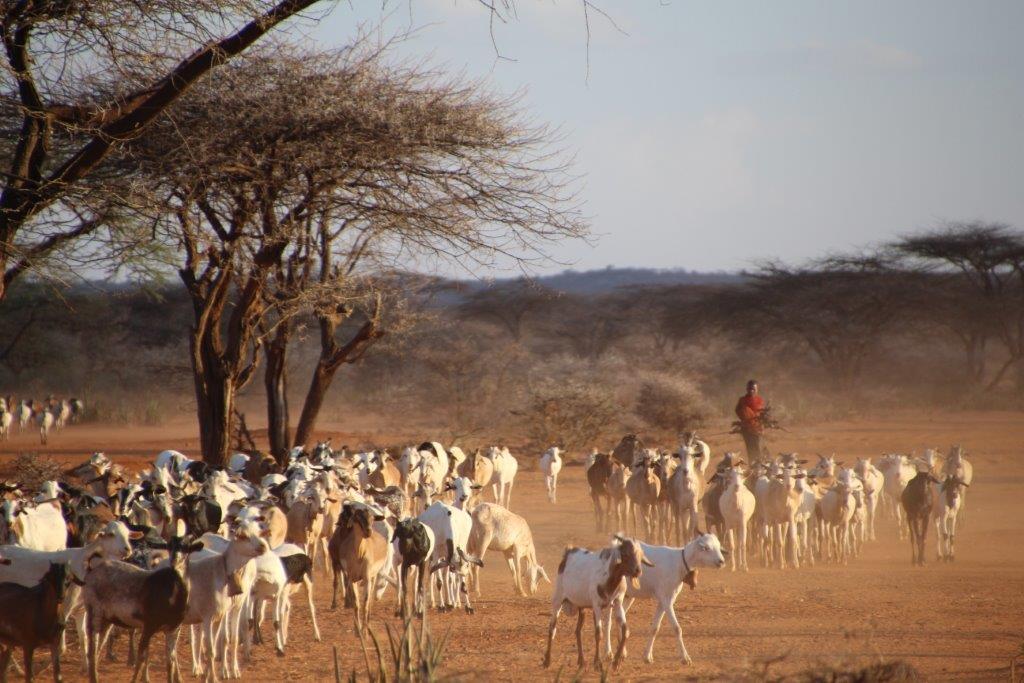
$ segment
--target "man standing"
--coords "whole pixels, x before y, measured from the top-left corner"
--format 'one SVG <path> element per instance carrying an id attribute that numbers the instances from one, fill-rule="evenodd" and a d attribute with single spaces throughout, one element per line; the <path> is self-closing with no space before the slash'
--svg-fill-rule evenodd
<path id="1" fill-rule="evenodd" d="M 758 394 L 758 385 L 756 380 L 749 380 L 746 386 L 746 392 L 738 401 L 735 410 L 740 422 L 740 431 L 745 443 L 748 462 L 760 461 L 762 457 L 761 439 L 764 429 L 761 419 L 762 414 L 766 406 L 764 399 Z"/>

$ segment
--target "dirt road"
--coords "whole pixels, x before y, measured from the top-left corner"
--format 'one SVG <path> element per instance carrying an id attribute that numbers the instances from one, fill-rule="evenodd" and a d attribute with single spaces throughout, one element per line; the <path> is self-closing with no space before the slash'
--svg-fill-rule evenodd
<path id="1" fill-rule="evenodd" d="M 924 416 L 894 415 L 888 419 L 800 427 L 772 442 L 772 449 L 808 453 L 836 451 L 846 461 L 859 456 L 964 443 L 975 466 L 975 484 L 970 490 L 966 522 L 957 537 L 957 562 L 911 568 L 909 543 L 897 539 L 893 521 L 882 521 L 879 541 L 867 545 L 862 556 L 847 565 L 781 571 L 756 568 L 745 574 L 717 571 L 701 571 L 698 590 L 681 594 L 677 609 L 694 666 L 681 668 L 670 628 L 663 627 L 651 666 L 641 660 L 653 610 L 640 602 L 630 612 L 631 639 L 628 659 L 617 673 L 625 680 L 657 680 L 685 676 L 730 678 L 761 669 L 765 661 L 782 658 L 769 666 L 773 673 L 793 672 L 818 664 L 869 663 L 878 659 L 906 659 L 932 680 L 1006 680 L 1010 658 L 1024 643 L 1024 421 L 1020 413 L 961 413 Z M 484 596 L 476 601 L 477 614 L 430 615 L 435 635 L 449 632 L 445 671 L 478 680 L 550 680 L 561 665 L 567 674 L 576 671 L 571 619 L 563 617 L 551 672 L 541 668 L 551 590 L 545 584 L 536 598 L 516 598 L 505 563 L 492 553 L 483 572 Z M 296 600 L 287 657 L 277 658 L 268 644 L 257 648 L 244 674 L 247 680 L 317 681 L 332 678 L 331 645 L 338 645 L 343 669 L 365 670 L 348 611 L 328 611 L 330 578 L 318 573 L 317 600 L 324 643 L 313 643 L 304 601 Z M 533 528 L 541 561 L 553 576 L 565 544 L 599 546 L 607 540 L 595 533 L 582 467 L 564 469 L 557 507 L 547 503 L 533 454 L 515 453 L 529 471 L 521 471 L 512 498 L 512 509 L 525 516 Z M 75 426 L 52 438 L 49 448 L 41 449 L 31 435 L 17 436 L 0 448 L 5 460 L 13 452 L 32 448 L 77 461 L 92 450 L 104 450 L 116 459 L 137 463 L 170 446 L 194 453 L 196 440 L 186 427 L 123 429 Z M 383 621 L 393 622 L 394 596 L 390 591 L 372 617 L 383 637 Z M 128 679 L 122 664 L 103 664 L 106 681 Z M 68 654 L 65 672 L 75 681 L 80 660 L 75 646 Z M 735 442 L 711 440 L 716 459 Z M 158 641 L 154 674 L 162 680 L 162 642 Z M 178 655 L 187 668 L 187 643 L 181 642 Z M 934 527 L 928 537 L 929 557 L 934 558 Z M 590 658 L 592 638 L 588 621 L 585 641 Z"/>

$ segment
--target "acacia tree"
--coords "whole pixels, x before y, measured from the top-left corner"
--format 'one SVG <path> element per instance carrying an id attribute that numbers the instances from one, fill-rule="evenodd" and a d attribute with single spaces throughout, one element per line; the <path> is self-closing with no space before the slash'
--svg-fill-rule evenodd
<path id="1" fill-rule="evenodd" d="M 6 68 L 0 88 L 1 153 L 6 159 L 0 192 L 0 301 L 16 278 L 45 264 L 55 253 L 71 254 L 78 243 L 112 227 L 111 212 L 121 198 L 98 193 L 97 171 L 110 153 L 128 139 L 139 137 L 177 98 L 213 70 L 239 54 L 290 17 L 317 4 L 320 0 L 149 0 L 145 2 L 57 0 L 1 0 L 0 31 Z"/>
<path id="2" fill-rule="evenodd" d="M 1018 367 L 1017 391 L 1024 391 L 1024 235 L 1005 224 L 976 221 L 949 224 L 921 234 L 908 236 L 890 245 L 896 253 L 932 275 L 952 291 L 939 289 L 928 300 L 929 307 L 950 326 L 959 325 L 958 331 L 973 365 L 973 374 L 980 382 L 984 374 L 984 345 L 990 337 L 998 341 L 1005 353 L 1005 360 L 988 381 L 985 389 L 992 390 L 998 386 L 1012 367 Z"/>
<path id="3" fill-rule="evenodd" d="M 895 329 L 912 303 L 905 273 L 892 267 L 886 259 L 874 257 L 829 258 L 805 268 L 793 268 L 778 264 L 768 264 L 752 275 L 746 284 L 719 290 L 701 302 L 699 316 L 716 322 L 719 327 L 739 336 L 741 343 L 748 345 L 779 341 L 794 341 L 802 344 L 813 353 L 836 386 L 844 391 L 857 385 L 866 360 L 876 349 L 884 334 Z"/>
<path id="4" fill-rule="evenodd" d="M 254 377 L 261 345 L 274 346 L 265 383 L 271 390 L 271 409 L 280 419 L 274 430 L 287 441 L 284 363 L 292 317 L 310 310 L 320 325 L 322 351 L 312 379 L 294 441 L 302 443 L 309 436 L 329 385 L 341 364 L 356 359 L 381 332 L 382 298 L 373 294 L 366 319 L 346 341 L 337 339 L 342 324 L 356 309 L 353 279 L 386 265 L 429 256 L 484 261 L 498 254 L 537 258 L 546 243 L 584 233 L 561 157 L 552 150 L 549 129 L 523 125 L 515 102 L 417 68 L 387 67 L 379 54 L 356 50 L 327 54 L 291 53 L 281 45 L 273 53 L 250 55 L 200 85 L 178 103 L 144 140 L 131 146 L 129 160 L 161 207 L 156 229 L 185 255 L 177 269 L 193 301 L 194 321 L 190 341 L 204 458 L 217 463 L 227 455 L 236 393 Z"/>

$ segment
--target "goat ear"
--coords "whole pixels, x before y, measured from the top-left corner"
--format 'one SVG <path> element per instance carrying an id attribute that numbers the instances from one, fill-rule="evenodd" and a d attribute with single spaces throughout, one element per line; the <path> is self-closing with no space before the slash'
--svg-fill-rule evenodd
<path id="1" fill-rule="evenodd" d="M 385 516 L 383 515 L 374 515 L 374 520 L 377 521 L 383 521 L 385 520 Z"/>
<path id="2" fill-rule="evenodd" d="M 651 567 L 655 567 L 655 564 L 649 560 L 646 556 L 642 556 L 641 559 L 641 563 L 646 566 Z"/>
<path id="3" fill-rule="evenodd" d="M 478 484 L 472 484 L 470 488 L 474 490 L 478 490 L 482 489 L 482 485 Z"/>
<path id="4" fill-rule="evenodd" d="M 188 553 L 196 552 L 201 550 L 205 547 L 202 541 L 198 541 L 200 542 L 195 542 L 188 545 L 184 550 Z"/>

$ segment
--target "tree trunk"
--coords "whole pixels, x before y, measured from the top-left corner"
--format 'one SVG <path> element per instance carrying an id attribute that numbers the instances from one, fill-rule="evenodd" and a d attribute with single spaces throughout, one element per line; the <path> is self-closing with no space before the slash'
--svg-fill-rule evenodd
<path id="1" fill-rule="evenodd" d="M 222 465 L 226 463 L 231 445 L 230 441 L 235 394 L 234 381 L 220 370 L 220 364 L 207 362 L 209 358 L 208 351 L 203 349 L 204 344 L 194 331 L 190 342 L 192 349 L 194 384 L 195 388 L 200 431 L 200 438 L 203 460 L 211 465 Z"/>
<path id="2" fill-rule="evenodd" d="M 289 427 L 290 417 L 287 392 L 287 379 L 286 354 L 291 332 L 290 321 L 282 321 L 278 327 L 273 337 L 264 349 L 266 362 L 264 381 L 267 400 L 268 435 L 270 452 L 277 461 L 282 464 L 286 461 L 290 445 L 290 431 Z"/>
<path id="3" fill-rule="evenodd" d="M 357 362 L 374 342 L 386 333 L 381 328 L 382 300 L 378 293 L 373 312 L 355 334 L 343 345 L 339 345 L 334 335 L 339 325 L 350 314 L 347 309 L 340 307 L 334 313 L 317 316 L 321 334 L 321 352 L 304 403 L 294 441 L 295 446 L 305 446 L 312 435 L 323 401 L 336 373 L 343 364 Z"/>
<path id="4" fill-rule="evenodd" d="M 294 445 L 305 445 L 309 440 L 315 428 L 318 416 L 327 392 L 337 371 L 337 366 L 331 369 L 322 355 L 314 370 L 309 389 L 308 389 L 294 439 Z"/>

